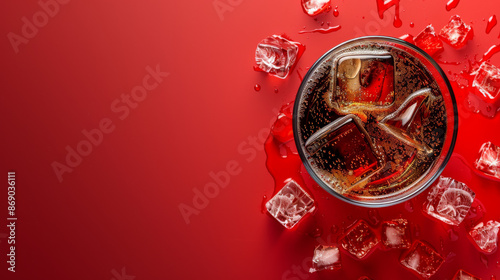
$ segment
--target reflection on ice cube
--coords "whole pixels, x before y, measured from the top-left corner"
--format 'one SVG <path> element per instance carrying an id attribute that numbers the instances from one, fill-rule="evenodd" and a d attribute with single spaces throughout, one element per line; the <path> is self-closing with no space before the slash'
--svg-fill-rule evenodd
<path id="1" fill-rule="evenodd" d="M 497 242 L 498 234 L 500 226 L 500 223 L 496 221 L 490 220 L 485 224 L 481 222 L 472 229 L 469 233 L 472 239 L 483 252 L 489 253 L 493 252 L 497 247 Z"/>
<path id="2" fill-rule="evenodd" d="M 361 106 L 371 105 L 372 106 L 387 106 L 392 104 L 395 100 L 394 89 L 394 59 L 390 53 L 383 51 L 372 51 L 374 52 L 356 53 L 348 53 L 343 55 L 334 62 L 332 89 L 326 99 L 327 103 L 338 112 L 344 114 L 352 112 Z"/>
<path id="3" fill-rule="evenodd" d="M 300 56 L 303 50 L 303 46 L 299 42 L 294 42 L 278 35 L 272 35 L 262 40 L 258 45 L 255 52 L 255 61 L 257 65 L 254 69 L 265 72 L 282 79 L 286 78 Z"/>
<path id="4" fill-rule="evenodd" d="M 479 90 L 484 96 L 484 100 L 489 103 L 495 100 L 499 94 L 500 90 L 500 69 L 493 65 L 492 65 L 487 62 L 483 62 L 480 67 L 477 71 L 477 73 L 473 82 L 473 86 L 479 89 Z"/>
<path id="5" fill-rule="evenodd" d="M 443 264 L 444 260 L 431 246 L 418 240 L 415 241 L 410 250 L 405 253 L 402 257 L 400 261 L 403 265 L 412 271 L 425 279 L 427 279 L 434 275 L 441 266 Z"/>
<path id="6" fill-rule="evenodd" d="M 479 158 L 475 161 L 475 167 L 480 171 L 488 175 L 493 176 L 500 179 L 500 147 L 495 145 L 490 142 L 485 142 L 482 146 L 479 152 L 480 154 Z"/>
<path id="7" fill-rule="evenodd" d="M 313 267 L 309 271 L 310 273 L 323 270 L 335 270 L 341 268 L 340 256 L 340 252 L 338 246 L 331 246 L 319 245 L 315 248 L 314 252 L 313 261 L 312 259 Z"/>
<path id="8" fill-rule="evenodd" d="M 396 138 L 408 145 L 426 153 L 429 154 L 434 151 L 424 143 L 418 140 L 418 134 L 421 134 L 421 121 L 420 110 L 424 102 L 431 93 L 431 88 L 425 88 L 415 92 L 406 100 L 403 103 L 396 111 L 385 117 L 378 123 L 379 127 Z"/>
<path id="9" fill-rule="evenodd" d="M 427 198 L 428 201 L 424 204 L 424 211 L 431 216 L 444 222 L 451 225 L 457 225 L 462 222 L 469 211 L 475 197 L 475 193 L 463 183 L 447 177 L 440 177 L 438 183 L 430 191 Z"/>
<path id="10" fill-rule="evenodd" d="M 317 15 L 326 10 L 330 4 L 330 0 L 302 0 L 302 5 L 304 10 L 308 15 L 313 16 Z"/>
<path id="11" fill-rule="evenodd" d="M 383 222 L 382 227 L 382 244 L 387 248 L 395 248 L 399 249 L 404 248 L 409 248 L 411 244 L 411 239 L 410 228 L 407 219 L 395 219 L 397 220 Z"/>
<path id="12" fill-rule="evenodd" d="M 440 38 L 444 41 L 450 45 L 455 48 L 460 48 L 466 45 L 468 40 L 472 39 L 473 35 L 473 31 L 471 26 L 466 24 L 459 15 L 455 15 L 450 18 L 449 23 L 442 28 L 439 34 Z"/>
<path id="13" fill-rule="evenodd" d="M 314 201 L 294 180 L 290 180 L 279 192 L 266 203 L 266 207 L 268 212 L 285 227 L 289 229 L 293 227 L 308 213 L 312 212 L 315 208 Z"/>
<path id="14" fill-rule="evenodd" d="M 432 56 L 442 51 L 443 51 L 443 45 L 437 34 L 436 34 L 433 26 L 432 25 L 428 25 L 425 29 L 420 32 L 414 39 L 415 45 L 422 49 L 430 55 Z"/>
<path id="15" fill-rule="evenodd" d="M 359 118 L 354 115 L 347 115 L 327 125 L 312 135 L 305 143 L 305 147 L 309 154 L 317 158 L 317 164 L 324 170 L 328 171 L 339 181 L 345 186 L 344 190 L 348 190 L 354 187 L 374 174 L 382 165 L 379 163 L 370 137 L 361 124 Z"/>

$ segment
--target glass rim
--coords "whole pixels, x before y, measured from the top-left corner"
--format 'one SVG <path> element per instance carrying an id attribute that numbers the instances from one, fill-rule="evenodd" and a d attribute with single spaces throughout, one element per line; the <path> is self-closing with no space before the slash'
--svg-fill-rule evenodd
<path id="1" fill-rule="evenodd" d="M 335 46 L 319 57 L 304 76 L 295 98 L 295 102 L 293 112 L 293 127 L 294 141 L 302 162 L 308 173 L 317 184 L 330 194 L 348 203 L 369 208 L 378 208 L 390 206 L 398 204 L 408 200 L 418 195 L 428 188 L 442 173 L 453 153 L 458 133 L 458 113 L 457 104 L 452 87 L 445 73 L 435 60 L 423 50 L 417 46 L 398 38 L 386 36 L 364 36 L 345 41 Z M 375 199 L 367 201 L 356 200 L 335 191 L 321 180 L 311 167 L 302 148 L 298 133 L 298 115 L 300 102 L 298 102 L 310 77 L 327 56 L 346 45 L 359 41 L 371 41 L 379 40 L 396 43 L 412 49 L 417 53 L 425 58 L 434 68 L 441 77 L 446 85 L 452 105 L 453 111 L 453 127 L 451 139 L 447 153 L 435 172 L 425 182 L 419 181 L 424 179 L 434 167 L 432 165 L 416 182 L 420 186 L 409 193 L 388 201 L 379 201 Z M 436 158 L 435 163 L 438 163 L 442 155 Z M 446 139 L 443 145 L 446 145 Z M 429 68 L 428 71 L 432 72 Z"/>

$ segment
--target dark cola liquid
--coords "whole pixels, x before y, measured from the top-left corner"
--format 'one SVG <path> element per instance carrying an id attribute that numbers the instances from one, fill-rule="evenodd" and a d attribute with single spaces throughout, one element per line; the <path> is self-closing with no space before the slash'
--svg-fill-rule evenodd
<path id="1" fill-rule="evenodd" d="M 382 197 L 400 192 L 414 184 L 430 169 L 441 153 L 444 142 L 446 129 L 446 108 L 439 87 L 430 74 L 420 61 L 406 52 L 388 45 L 364 43 L 338 49 L 321 59 L 311 71 L 308 79 L 304 81 L 297 101 L 297 143 L 314 174 L 329 187 L 338 193 L 348 197 Z"/>

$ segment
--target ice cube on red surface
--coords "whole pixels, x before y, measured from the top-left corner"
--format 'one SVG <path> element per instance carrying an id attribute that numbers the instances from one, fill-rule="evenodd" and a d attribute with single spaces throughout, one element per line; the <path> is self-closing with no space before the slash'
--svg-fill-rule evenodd
<path id="1" fill-rule="evenodd" d="M 340 251 L 338 247 L 334 246 L 319 245 L 315 248 L 312 263 L 313 266 L 309 271 L 310 273 L 323 270 L 336 270 L 341 268 L 340 255 Z"/>
<path id="2" fill-rule="evenodd" d="M 485 224 L 482 222 L 475 226 L 469 233 L 472 239 L 481 250 L 487 253 L 493 252 L 497 247 L 498 231 L 499 233 L 500 223 L 492 219 Z"/>
<path id="3" fill-rule="evenodd" d="M 265 72 L 282 79 L 286 78 L 300 57 L 304 49 L 303 45 L 297 42 L 292 41 L 280 35 L 272 35 L 262 40 L 257 46 L 255 53 L 255 57 L 256 65 L 255 70 Z"/>
<path id="4" fill-rule="evenodd" d="M 336 72 L 336 88 L 333 92 L 332 103 L 336 103 L 341 107 L 353 104 L 356 105 L 362 104 L 379 105 L 389 105 L 393 103 L 395 98 L 394 89 L 394 59 L 390 53 L 382 53 L 380 54 L 361 54 L 345 55 L 338 60 L 335 70 Z"/>
<path id="5" fill-rule="evenodd" d="M 436 34 L 433 26 L 432 25 L 428 25 L 425 29 L 418 34 L 414 39 L 415 45 L 422 49 L 426 52 L 431 56 L 443 50 L 443 45 L 437 34 Z"/>
<path id="6" fill-rule="evenodd" d="M 409 224 L 406 219 L 396 219 L 391 221 L 384 221 L 382 224 L 382 235 L 381 237 L 383 246 L 390 249 L 394 248 L 398 249 L 405 248 L 409 248 L 411 244 L 411 237 Z"/>
<path id="7" fill-rule="evenodd" d="M 346 234 L 339 241 L 342 247 L 347 251 L 359 259 L 363 259 L 365 257 L 376 247 L 379 242 L 379 239 L 375 233 L 368 225 L 365 221 L 360 220 L 349 228 Z"/>
<path id="8" fill-rule="evenodd" d="M 277 117 L 277 119 L 273 125 L 271 131 L 272 135 L 280 142 L 285 143 L 291 141 L 293 138 L 292 116 L 293 112 L 293 102 L 284 105 L 281 109 Z"/>
<path id="9" fill-rule="evenodd" d="M 481 280 L 481 278 L 479 278 L 463 270 L 458 270 L 456 274 L 454 276 L 453 280 Z"/>
<path id="10" fill-rule="evenodd" d="M 490 142 L 485 142 L 482 146 L 479 152 L 479 158 L 476 160 L 475 165 L 476 169 L 488 175 L 493 176 L 500 179 L 500 147 L 495 145 Z"/>
<path id="11" fill-rule="evenodd" d="M 330 0 L 301 0 L 303 9 L 307 14 L 311 16 L 315 16 L 327 10 L 330 5 Z"/>
<path id="12" fill-rule="evenodd" d="M 475 197 L 475 193 L 466 185 L 463 183 L 450 178 L 441 176 L 437 184 L 429 192 L 426 203 L 424 203 L 424 211 L 431 216 L 448 224 L 453 225 L 458 225 L 463 221 L 469 210 Z"/>
<path id="13" fill-rule="evenodd" d="M 471 40 L 473 36 L 473 30 L 471 26 L 466 24 L 458 15 L 455 15 L 450 18 L 450 20 L 441 30 L 439 34 L 440 38 L 445 42 L 455 48 L 461 48 L 465 46 L 468 40 Z"/>
<path id="14" fill-rule="evenodd" d="M 401 264 L 403 265 L 416 274 L 426 279 L 427 279 L 434 275 L 441 266 L 443 264 L 444 260 L 431 246 L 421 241 L 416 240 L 408 251 L 404 253 L 400 260 Z"/>
<path id="15" fill-rule="evenodd" d="M 347 115 L 332 122 L 313 134 L 305 143 L 305 147 L 312 156 L 317 154 L 319 159 L 316 163 L 325 170 L 331 170 L 332 177 L 348 189 L 353 188 L 364 179 L 374 174 L 379 168 L 379 163 L 369 136 L 360 123 L 361 121 L 355 115 Z"/>
<path id="16" fill-rule="evenodd" d="M 266 203 L 267 211 L 279 222 L 285 227 L 289 229 L 295 226 L 306 214 L 311 212 L 316 208 L 313 200 L 294 180 L 290 180 L 281 190 Z"/>
<path id="17" fill-rule="evenodd" d="M 410 34 L 405 34 L 399 37 L 399 38 L 409 43 L 414 44 L 415 44 L 414 40 L 414 36 L 413 36 Z"/>
<path id="18" fill-rule="evenodd" d="M 489 62 L 483 62 L 480 67 L 477 71 L 473 82 L 473 86 L 479 90 L 482 94 L 483 100 L 488 103 L 493 103 L 497 102 L 500 90 L 500 69 L 497 67 L 488 63 Z"/>

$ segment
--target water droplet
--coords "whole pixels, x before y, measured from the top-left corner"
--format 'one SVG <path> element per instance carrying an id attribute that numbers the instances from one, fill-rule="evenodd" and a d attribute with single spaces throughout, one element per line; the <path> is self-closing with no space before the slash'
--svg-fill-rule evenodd
<path id="1" fill-rule="evenodd" d="M 279 92 L 278 88 L 274 88 L 274 92 L 277 93 Z"/>
<path id="2" fill-rule="evenodd" d="M 412 28 L 414 27 L 414 22 L 410 22 L 409 26 Z"/>
<path id="3" fill-rule="evenodd" d="M 486 29 L 486 33 L 489 34 L 490 32 L 497 23 L 497 20 L 495 15 L 493 15 L 489 18 Z"/>
<path id="4" fill-rule="evenodd" d="M 419 237 L 420 235 L 420 229 L 419 225 L 415 224 L 414 226 L 414 230 L 413 231 L 416 237 Z"/>
<path id="5" fill-rule="evenodd" d="M 452 252 L 448 253 L 448 254 L 446 258 L 446 262 L 449 263 L 454 261 L 457 256 L 456 253 Z"/>
<path id="6" fill-rule="evenodd" d="M 369 221 L 373 226 L 377 226 L 380 223 L 381 219 L 381 218 L 377 210 L 375 209 L 371 209 L 369 210 L 368 211 L 368 215 Z"/>
<path id="7" fill-rule="evenodd" d="M 255 84 L 254 89 L 256 91 L 260 91 L 261 90 L 261 86 L 259 84 Z"/>
<path id="8" fill-rule="evenodd" d="M 318 227 L 314 229 L 309 235 L 314 238 L 320 237 L 322 234 L 322 229 Z"/>
<path id="9" fill-rule="evenodd" d="M 267 197 L 268 196 L 264 195 L 262 200 L 261 207 L 261 211 L 263 214 L 266 213 L 267 209 L 266 207 Z"/>
<path id="10" fill-rule="evenodd" d="M 488 261 L 487 256 L 481 253 L 480 254 L 480 259 L 483 264 L 488 268 Z"/>
<path id="11" fill-rule="evenodd" d="M 412 200 L 410 200 L 404 203 L 406 204 L 404 206 L 407 211 L 411 213 L 414 211 L 414 206 Z"/>
<path id="12" fill-rule="evenodd" d="M 457 6 L 460 0 L 449 0 L 446 5 L 446 10 L 449 11 Z"/>
<path id="13" fill-rule="evenodd" d="M 330 230 L 332 234 L 336 234 L 339 230 L 339 227 L 335 225 L 332 225 L 331 229 Z"/>
<path id="14" fill-rule="evenodd" d="M 448 236 L 451 241 L 457 241 L 458 239 L 458 233 L 452 228 L 448 230 Z"/>

